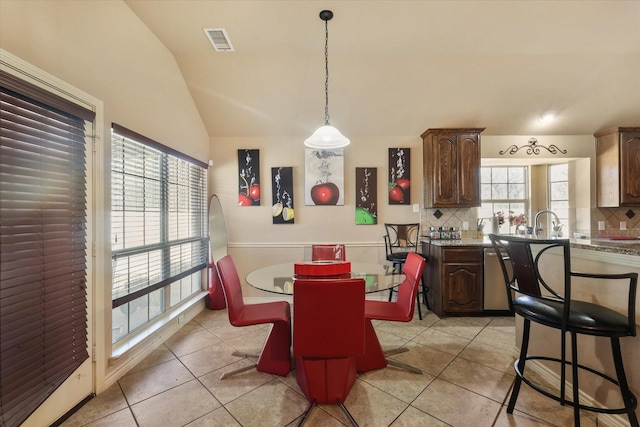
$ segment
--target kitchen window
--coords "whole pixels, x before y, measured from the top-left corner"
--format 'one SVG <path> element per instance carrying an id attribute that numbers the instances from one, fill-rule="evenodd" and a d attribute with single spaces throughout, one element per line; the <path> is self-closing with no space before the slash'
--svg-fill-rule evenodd
<path id="1" fill-rule="evenodd" d="M 569 168 L 567 163 L 561 164 L 553 164 L 548 166 L 549 186 L 548 195 L 549 193 L 549 207 L 558 217 L 561 224 L 563 223 L 564 233 L 568 232 L 569 222 L 569 207 L 570 202 L 569 195 Z M 557 226 L 552 223 L 547 226 L 552 227 Z"/>
<path id="2" fill-rule="evenodd" d="M 490 219 L 499 212 L 503 213 L 505 220 L 500 227 L 498 232 L 508 234 L 515 233 L 517 220 L 510 224 L 509 217 L 510 214 L 514 217 L 522 215 L 530 222 L 527 215 L 529 202 L 527 191 L 527 178 L 528 170 L 526 166 L 505 167 L 505 166 L 481 167 L 481 193 L 482 203 L 478 213 L 478 217 L 485 221 Z"/>
<path id="3" fill-rule="evenodd" d="M 207 252 L 207 229 L 206 164 L 198 161 L 114 123 L 112 129 L 112 210 L 111 214 L 112 260 L 112 342 L 116 342 L 164 313 L 192 295 L 202 290 L 201 273 L 206 266 Z"/>

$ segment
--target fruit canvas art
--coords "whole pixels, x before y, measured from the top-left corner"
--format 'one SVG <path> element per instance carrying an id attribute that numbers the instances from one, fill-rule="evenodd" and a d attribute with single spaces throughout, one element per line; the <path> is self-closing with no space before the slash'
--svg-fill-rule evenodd
<path id="1" fill-rule="evenodd" d="M 370 224 L 377 224 L 377 168 L 373 167 L 358 167 L 356 170 L 356 185 L 355 204 L 356 208 L 355 213 L 355 222 L 357 225 Z"/>
<path id="2" fill-rule="evenodd" d="M 344 149 L 333 149 L 329 150 L 319 149 L 305 149 L 305 205 L 344 205 Z"/>
<path id="3" fill-rule="evenodd" d="M 239 183 L 238 202 L 238 206 L 260 206 L 260 192 L 261 194 L 260 182 L 259 149 L 238 149 L 238 156 Z"/>
<path id="4" fill-rule="evenodd" d="M 293 187 L 293 167 L 274 167 L 271 169 L 272 183 L 272 208 L 273 224 L 293 224 L 295 219 L 294 210 Z"/>
<path id="5" fill-rule="evenodd" d="M 410 148 L 389 148 L 389 181 L 388 192 L 389 204 L 407 205 L 411 204 L 410 195 Z"/>

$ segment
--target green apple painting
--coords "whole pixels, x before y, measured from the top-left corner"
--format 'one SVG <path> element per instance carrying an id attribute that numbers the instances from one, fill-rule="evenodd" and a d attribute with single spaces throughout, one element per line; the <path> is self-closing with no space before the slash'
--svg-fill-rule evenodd
<path id="1" fill-rule="evenodd" d="M 305 205 L 311 206 L 316 205 L 344 205 L 344 149 L 305 149 Z"/>
<path id="2" fill-rule="evenodd" d="M 377 224 L 377 168 L 373 167 L 358 167 L 356 170 L 356 185 L 355 204 L 356 208 L 355 213 L 355 221 L 356 225 Z"/>

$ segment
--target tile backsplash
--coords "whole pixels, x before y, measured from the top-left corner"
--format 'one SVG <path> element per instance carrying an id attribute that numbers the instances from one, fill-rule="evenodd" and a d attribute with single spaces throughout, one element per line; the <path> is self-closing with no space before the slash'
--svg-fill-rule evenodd
<path id="1" fill-rule="evenodd" d="M 591 237 L 616 236 L 640 236 L 640 207 L 624 208 L 593 208 L 591 211 Z M 605 230 L 598 230 L 598 221 L 604 221 L 605 226 Z M 620 230 L 620 222 L 626 222 L 626 230 Z"/>
<path id="2" fill-rule="evenodd" d="M 588 214 L 591 218 L 590 225 L 586 223 L 577 225 L 570 233 L 579 232 L 588 234 L 592 237 L 621 236 L 640 236 L 640 207 L 624 208 L 588 208 L 576 210 L 576 218 L 583 218 Z M 463 230 L 462 235 L 464 239 L 480 237 L 477 228 L 478 217 L 476 208 L 441 208 L 437 209 L 421 209 L 421 234 L 428 234 L 430 227 L 458 227 L 462 230 L 464 221 L 468 223 L 468 230 Z M 598 221 L 605 221 L 605 230 L 598 230 Z M 626 222 L 626 230 L 620 230 L 620 222 Z M 441 215 L 434 215 L 438 210 Z"/>

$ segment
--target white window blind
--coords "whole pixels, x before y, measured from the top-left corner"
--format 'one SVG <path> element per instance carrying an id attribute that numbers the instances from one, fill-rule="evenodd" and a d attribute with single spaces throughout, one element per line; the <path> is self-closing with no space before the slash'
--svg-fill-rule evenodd
<path id="1" fill-rule="evenodd" d="M 112 296 L 114 308 L 168 285 L 206 267 L 207 247 L 206 164 L 187 157 L 124 128 L 114 124 L 112 134 Z"/>

